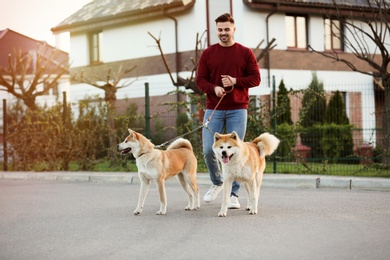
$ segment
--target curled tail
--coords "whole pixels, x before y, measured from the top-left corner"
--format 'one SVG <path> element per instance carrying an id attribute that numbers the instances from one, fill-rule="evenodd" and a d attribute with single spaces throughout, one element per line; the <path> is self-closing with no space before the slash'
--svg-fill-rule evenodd
<path id="1" fill-rule="evenodd" d="M 178 138 L 170 144 L 167 148 L 167 150 L 177 149 L 181 148 L 185 148 L 190 150 L 193 151 L 193 148 L 190 142 L 186 139 L 182 138 Z"/>
<path id="2" fill-rule="evenodd" d="M 261 158 L 262 157 L 266 157 L 264 156 L 270 155 L 276 150 L 280 142 L 280 140 L 273 135 L 268 133 L 263 133 L 252 141 L 252 142 L 256 144 L 259 149 Z"/>

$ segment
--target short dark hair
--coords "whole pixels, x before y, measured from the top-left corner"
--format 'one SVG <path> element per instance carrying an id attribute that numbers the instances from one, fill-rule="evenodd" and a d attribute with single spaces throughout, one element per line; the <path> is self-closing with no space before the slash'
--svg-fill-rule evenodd
<path id="1" fill-rule="evenodd" d="M 234 20 L 232 16 L 228 13 L 225 13 L 221 15 L 215 20 L 216 23 L 221 22 L 229 22 L 233 24 L 234 24 Z"/>

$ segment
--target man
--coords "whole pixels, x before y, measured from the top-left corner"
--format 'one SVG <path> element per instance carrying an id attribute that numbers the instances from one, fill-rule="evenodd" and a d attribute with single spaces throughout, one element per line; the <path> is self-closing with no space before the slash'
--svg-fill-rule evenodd
<path id="1" fill-rule="evenodd" d="M 259 85 L 261 80 L 259 68 L 253 52 L 248 48 L 234 41 L 235 26 L 233 17 L 230 14 L 226 13 L 220 16 L 215 20 L 216 24 L 219 43 L 213 45 L 204 50 L 199 60 L 196 79 L 198 88 L 207 94 L 206 103 L 206 109 L 204 117 L 204 122 L 214 113 L 208 125 L 208 129 L 203 127 L 202 134 L 203 138 L 202 143 L 205 162 L 209 172 L 212 185 L 210 189 L 204 197 L 204 201 L 208 203 L 214 200 L 222 189 L 223 181 L 219 170 L 218 163 L 212 148 L 215 132 L 222 133 L 225 129 L 227 133 L 236 131 L 240 138 L 244 140 L 246 130 L 247 118 L 247 111 L 249 100 L 248 89 Z M 241 208 L 238 199 L 238 191 L 240 187 L 239 183 L 235 181 L 233 185 L 230 199 L 229 208 Z"/>

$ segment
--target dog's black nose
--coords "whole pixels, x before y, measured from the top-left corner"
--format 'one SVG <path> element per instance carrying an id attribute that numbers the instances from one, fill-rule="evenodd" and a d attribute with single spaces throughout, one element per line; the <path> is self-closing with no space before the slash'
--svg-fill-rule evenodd
<path id="1" fill-rule="evenodd" d="M 226 151 L 222 151 L 222 156 L 226 157 L 227 155 Z"/>

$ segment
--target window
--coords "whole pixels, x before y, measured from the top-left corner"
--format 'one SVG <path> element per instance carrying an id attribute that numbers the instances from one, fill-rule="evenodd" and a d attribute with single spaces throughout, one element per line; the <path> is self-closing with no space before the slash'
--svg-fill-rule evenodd
<path id="1" fill-rule="evenodd" d="M 42 87 L 41 92 L 45 88 L 49 87 L 49 84 L 53 84 L 55 86 L 53 86 L 49 89 L 44 92 L 44 95 L 51 95 L 58 96 L 58 87 L 59 87 L 57 82 L 50 82 L 46 81 L 48 82 L 44 82 L 43 86 L 40 87 Z"/>
<path id="2" fill-rule="evenodd" d="M 286 30 L 287 47 L 290 48 L 297 48 L 306 49 L 307 47 L 307 39 L 306 20 L 306 16 L 286 15 Z"/>
<path id="3" fill-rule="evenodd" d="M 102 63 L 101 62 L 101 52 L 102 36 L 102 32 L 94 32 L 89 35 L 89 39 L 90 57 L 90 64 Z"/>
<path id="4" fill-rule="evenodd" d="M 329 19 L 325 18 L 324 21 L 325 42 L 325 50 L 343 50 L 343 46 L 342 39 L 343 38 L 341 24 L 339 20 L 333 19 Z"/>

